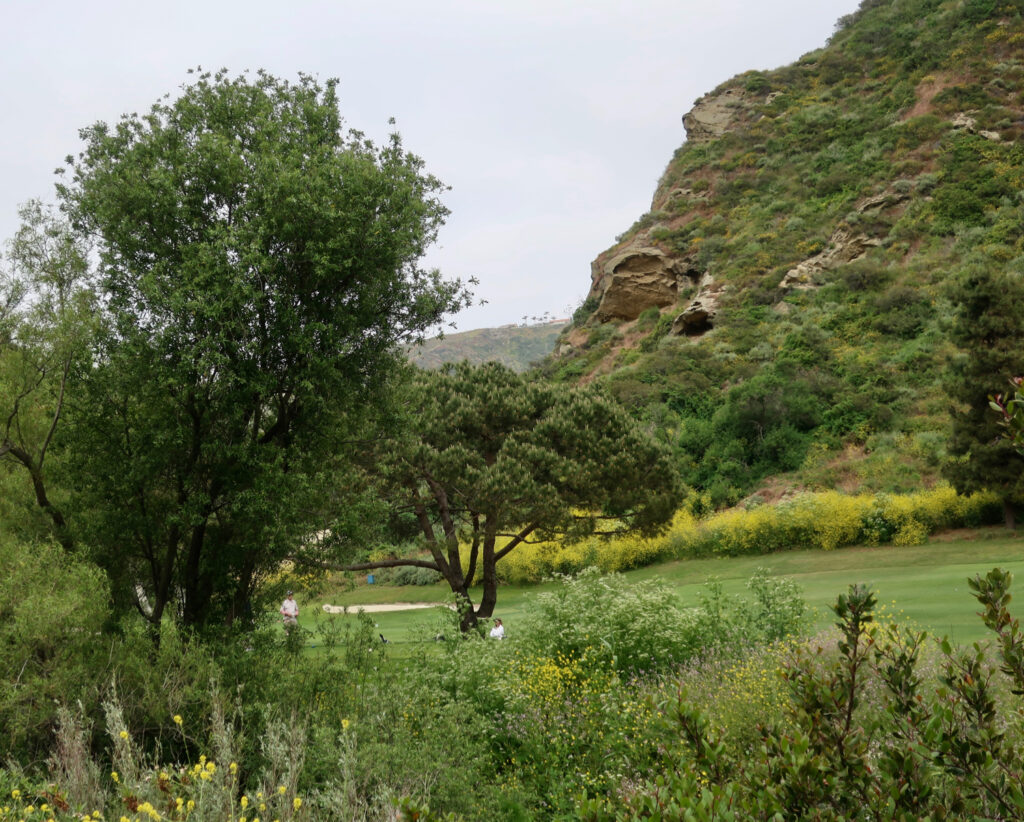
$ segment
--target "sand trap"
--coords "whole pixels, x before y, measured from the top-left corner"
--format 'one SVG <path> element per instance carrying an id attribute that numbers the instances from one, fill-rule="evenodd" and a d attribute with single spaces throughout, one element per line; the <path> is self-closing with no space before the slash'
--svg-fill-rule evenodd
<path id="1" fill-rule="evenodd" d="M 355 613 L 361 610 L 368 613 L 397 611 L 438 607 L 454 607 L 439 603 L 420 602 L 415 603 L 368 604 L 347 606 L 340 606 L 324 604 L 322 609 L 327 613 L 334 614 L 348 612 Z"/>

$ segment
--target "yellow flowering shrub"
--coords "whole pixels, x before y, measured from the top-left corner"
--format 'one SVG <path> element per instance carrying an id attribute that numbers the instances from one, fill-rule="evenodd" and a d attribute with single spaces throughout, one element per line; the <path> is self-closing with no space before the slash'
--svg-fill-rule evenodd
<path id="1" fill-rule="evenodd" d="M 632 534 L 609 538 L 594 537 L 578 543 L 545 542 L 521 544 L 499 563 L 499 571 L 506 580 L 516 583 L 536 582 L 556 573 L 574 573 L 591 566 L 606 572 L 624 571 L 681 556 L 752 555 L 802 548 L 829 550 L 856 544 L 922 545 L 930 534 L 944 528 L 974 526 L 999 521 L 998 497 L 988 491 L 960 497 L 953 488 L 944 485 L 912 494 L 847 495 L 836 491 L 807 493 L 781 504 L 728 509 L 698 520 L 687 509 L 678 512 L 666 532 L 658 537 L 645 538 Z"/>

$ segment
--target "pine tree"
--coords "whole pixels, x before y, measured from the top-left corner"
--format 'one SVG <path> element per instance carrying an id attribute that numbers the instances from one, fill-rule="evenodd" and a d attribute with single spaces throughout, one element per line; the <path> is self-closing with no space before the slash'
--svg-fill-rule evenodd
<path id="1" fill-rule="evenodd" d="M 1014 527 L 1016 506 L 1024 499 L 1024 459 L 1001 434 L 999 417 L 990 407 L 990 396 L 1004 392 L 1009 379 L 1024 372 L 1024 279 L 979 263 L 968 266 L 951 287 L 950 294 L 955 307 L 949 339 L 961 350 L 947 368 L 946 388 L 954 404 L 951 408 L 952 426 L 949 450 L 951 457 L 944 472 L 961 494 L 988 488 L 1001 495 L 1007 527 Z"/>

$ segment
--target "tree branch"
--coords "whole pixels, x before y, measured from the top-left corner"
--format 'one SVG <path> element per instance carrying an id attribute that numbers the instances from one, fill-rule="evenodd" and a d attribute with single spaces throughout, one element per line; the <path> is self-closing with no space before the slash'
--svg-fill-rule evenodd
<path id="1" fill-rule="evenodd" d="M 514 535 L 511 541 L 504 547 L 500 551 L 496 552 L 494 558 L 496 562 L 500 560 L 526 539 L 537 527 L 537 523 L 532 523 L 523 528 L 518 534 Z"/>
<path id="2" fill-rule="evenodd" d="M 372 570 L 380 568 L 399 567 L 408 566 L 425 568 L 442 573 L 436 562 L 426 560 L 410 559 L 393 559 L 379 560 L 361 563 L 355 563 L 346 565 L 326 562 L 318 563 L 293 558 L 297 563 L 305 565 L 314 565 L 328 570 L 341 571 L 355 571 Z"/>

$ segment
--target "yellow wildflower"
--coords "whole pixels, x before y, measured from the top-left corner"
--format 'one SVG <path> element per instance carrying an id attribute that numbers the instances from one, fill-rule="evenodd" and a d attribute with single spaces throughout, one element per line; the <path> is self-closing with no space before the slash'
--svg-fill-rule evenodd
<path id="1" fill-rule="evenodd" d="M 293 806 L 294 810 L 298 811 L 302 804 L 302 799 L 299 797 L 295 797 L 293 800 Z"/>
<path id="2" fill-rule="evenodd" d="M 172 719 L 174 723 L 180 726 L 183 722 L 183 720 L 181 716 L 177 714 L 175 714 Z"/>
<path id="3" fill-rule="evenodd" d="M 123 730 L 119 732 L 120 739 L 127 740 L 129 736 L 128 732 L 124 730 Z"/>
<path id="4" fill-rule="evenodd" d="M 247 796 L 243 795 L 240 800 L 240 805 L 242 809 L 247 808 L 249 801 Z"/>
<path id="5" fill-rule="evenodd" d="M 111 779 L 116 783 L 120 782 L 119 781 L 119 775 L 117 771 L 112 771 L 111 774 Z"/>

